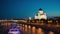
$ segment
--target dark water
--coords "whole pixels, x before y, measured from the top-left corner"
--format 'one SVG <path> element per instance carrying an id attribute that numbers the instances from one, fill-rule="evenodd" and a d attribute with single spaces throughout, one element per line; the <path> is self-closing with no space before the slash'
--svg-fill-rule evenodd
<path id="1" fill-rule="evenodd" d="M 8 34 L 8 29 L 5 29 L 7 28 L 3 25 L 0 25 L 0 34 Z"/>
<path id="2" fill-rule="evenodd" d="M 27 34 L 55 34 L 55 32 L 52 31 L 46 31 L 46 30 L 44 30 L 42 28 L 37 28 L 33 26 L 33 27 L 31 28 L 31 26 L 28 26 L 28 28 L 27 28 L 27 25 L 25 25 L 25 27 L 22 27 L 20 26 L 21 30 L 24 31 L 25 33 L 27 33 Z M 24 26 L 24 25 L 23 25 Z"/>
<path id="3" fill-rule="evenodd" d="M 25 28 L 24 25 L 20 24 L 16 25 L 20 28 L 21 32 L 21 34 L 60 34 L 58 31 L 58 33 L 53 31 L 49 31 L 46 29 L 47 30 L 40 28 L 36 28 L 35 26 L 31 27 L 32 26 L 25 25 Z M 0 24 L 0 34 L 8 34 L 8 28 L 7 30 L 5 25 L 3 25 L 1 26 Z"/>

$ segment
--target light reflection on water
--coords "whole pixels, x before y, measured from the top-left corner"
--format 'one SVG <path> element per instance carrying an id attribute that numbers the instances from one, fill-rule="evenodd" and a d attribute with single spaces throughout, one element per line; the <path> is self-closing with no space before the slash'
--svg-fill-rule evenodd
<path id="1" fill-rule="evenodd" d="M 49 34 L 54 34 L 54 32 L 50 31 L 49 30 Z"/>
<path id="2" fill-rule="evenodd" d="M 27 33 L 27 25 L 25 25 L 25 30 Z"/>
<path id="3" fill-rule="evenodd" d="M 26 33 L 27 31 L 27 34 L 46 34 L 46 32 L 42 30 L 44 29 L 40 28 L 37 28 L 34 26 L 31 27 L 30 25 L 25 25 L 25 26 L 24 28 L 24 26 L 23 24 L 23 27 L 19 27 L 22 29 L 23 29 L 23 32 L 25 28 L 25 30 Z M 48 34 L 54 34 L 54 32 L 50 31 L 49 30 Z"/>
<path id="4" fill-rule="evenodd" d="M 40 28 L 36 29 L 33 25 L 32 29 L 31 26 L 29 26 L 25 25 L 25 31 L 29 33 L 27 34 L 44 34 L 44 31 L 43 33 L 42 28 Z M 28 29 L 28 30 L 27 31 L 27 29 Z"/>
<path id="5" fill-rule="evenodd" d="M 31 34 L 31 26 L 28 26 L 27 29 L 28 34 Z"/>
<path id="6" fill-rule="evenodd" d="M 43 30 L 41 29 L 43 28 L 38 28 L 37 30 L 37 34 L 44 34 Z"/>
<path id="7" fill-rule="evenodd" d="M 32 30 L 32 34 L 35 34 L 35 31 L 36 29 L 33 25 Z"/>
<path id="8" fill-rule="evenodd" d="M 37 28 L 34 26 L 31 27 L 30 25 L 19 24 L 16 26 L 20 27 L 20 29 L 25 32 L 27 32 L 27 34 L 46 34 L 46 31 L 42 31 L 44 30 L 41 28 Z M 48 24 L 47 23 L 47 27 L 55 26 L 53 27 L 57 28 L 55 27 L 60 27 L 60 25 L 57 23 L 56 25 Z M 9 25 L 8 26 L 12 24 L 10 23 L 3 23 L 0 25 L 7 25 L 5 26 Z M 55 34 L 55 32 L 49 31 L 48 34 Z M 44 23 L 41 24 L 44 25 Z M 24 31 L 24 30 L 25 30 L 26 31 Z"/>

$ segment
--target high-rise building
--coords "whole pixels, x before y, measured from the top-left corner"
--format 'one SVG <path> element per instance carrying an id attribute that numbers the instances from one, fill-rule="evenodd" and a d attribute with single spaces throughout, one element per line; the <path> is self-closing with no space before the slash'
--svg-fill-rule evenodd
<path id="1" fill-rule="evenodd" d="M 46 12 L 45 14 L 41 8 L 40 8 L 37 14 L 35 14 L 34 19 L 47 19 Z"/>

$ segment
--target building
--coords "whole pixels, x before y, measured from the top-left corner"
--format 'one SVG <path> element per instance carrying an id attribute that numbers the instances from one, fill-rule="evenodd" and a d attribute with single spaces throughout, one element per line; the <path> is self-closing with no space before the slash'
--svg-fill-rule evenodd
<path id="1" fill-rule="evenodd" d="M 34 19 L 47 19 L 46 12 L 45 14 L 41 8 L 40 8 L 37 13 L 36 15 L 35 13 Z"/>

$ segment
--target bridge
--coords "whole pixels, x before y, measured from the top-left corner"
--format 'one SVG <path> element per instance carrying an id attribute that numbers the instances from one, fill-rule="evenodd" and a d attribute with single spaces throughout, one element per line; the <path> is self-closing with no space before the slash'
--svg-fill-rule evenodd
<path id="1" fill-rule="evenodd" d="M 20 21 L 21 22 L 27 22 L 24 20 L 0 20 L 0 22 L 4 22 L 9 21 L 16 22 Z"/>

